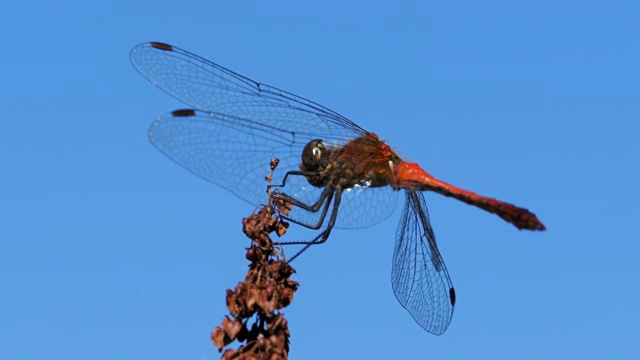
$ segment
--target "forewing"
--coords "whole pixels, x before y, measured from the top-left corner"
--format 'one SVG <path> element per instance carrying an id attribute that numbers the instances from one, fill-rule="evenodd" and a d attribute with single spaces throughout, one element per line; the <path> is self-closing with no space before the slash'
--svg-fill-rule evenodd
<path id="1" fill-rule="evenodd" d="M 130 58 L 135 68 L 154 85 L 197 110 L 176 111 L 163 116 L 153 123 L 149 132 L 149 138 L 156 147 L 175 162 L 203 178 L 221 186 L 254 205 L 266 202 L 263 179 L 268 170 L 269 159 L 278 157 L 281 161 L 274 178 L 274 184 L 279 184 L 287 171 L 298 170 L 302 149 L 311 140 L 320 138 L 331 146 L 340 146 L 356 137 L 367 133 L 362 128 L 333 111 L 310 101 L 284 91 L 254 81 L 187 51 L 163 43 L 144 43 L 131 50 Z M 390 216 L 398 196 L 388 189 L 361 188 L 345 192 L 336 227 L 350 228 L 369 226 Z M 301 176 L 289 177 L 284 191 L 309 205 L 317 200 L 320 190 L 312 186 Z M 319 214 L 293 210 L 292 217 L 306 223 L 315 223 Z M 372 205 L 379 205 L 376 212 L 368 211 Z"/>
<path id="2" fill-rule="evenodd" d="M 149 130 L 149 138 L 153 145 L 175 162 L 195 174 L 228 190 L 253 205 L 266 203 L 267 199 L 265 175 L 269 174 L 269 163 L 271 158 L 280 158 L 280 163 L 274 174 L 273 184 L 281 184 L 284 176 L 289 171 L 299 170 L 300 155 L 307 142 L 313 139 L 313 134 L 299 134 L 295 135 L 288 131 L 276 129 L 254 121 L 221 114 L 192 110 L 178 110 L 163 116 L 153 122 Z M 393 211 L 397 197 L 396 193 L 389 187 L 380 189 L 364 188 L 346 190 L 339 211 L 340 215 L 336 226 L 340 228 L 354 228 L 372 225 L 389 216 Z M 322 189 L 311 186 L 303 176 L 289 176 L 286 185 L 282 191 L 308 204 L 314 203 L 319 197 Z M 295 207 L 289 217 L 308 224 L 314 224 L 318 221 L 320 213 L 312 213 Z M 377 205 L 375 211 L 371 211 L 371 205 Z"/>
<path id="3" fill-rule="evenodd" d="M 198 110 L 227 115 L 236 118 L 250 120 L 254 123 L 289 132 L 295 136 L 299 134 L 313 134 L 318 138 L 331 142 L 342 143 L 366 133 L 362 128 L 335 112 L 311 101 L 265 84 L 261 84 L 187 51 L 165 44 L 152 42 L 138 45 L 130 52 L 130 58 L 133 65 L 142 75 L 155 85 L 177 99 Z"/>
<path id="4" fill-rule="evenodd" d="M 304 144 L 295 140 L 291 133 L 270 128 L 266 129 L 261 124 L 224 115 L 192 110 L 180 110 L 164 115 L 153 122 L 149 130 L 149 141 L 163 153 L 178 164 L 197 175 L 222 187 L 254 205 L 267 203 L 267 183 L 264 179 L 269 173 L 269 165 L 270 159 L 278 157 L 280 161 L 273 184 L 281 184 L 284 172 L 297 169 L 299 153 Z"/>
<path id="5" fill-rule="evenodd" d="M 438 335 L 444 333 L 449 326 L 455 305 L 455 291 L 443 260 L 438 250 L 435 240 L 435 236 L 430 225 L 426 204 L 423 193 L 410 190 L 406 190 L 406 203 L 398 229 L 393 259 L 392 272 L 392 284 L 395 296 L 403 307 L 407 310 L 418 324 L 429 332 Z"/>

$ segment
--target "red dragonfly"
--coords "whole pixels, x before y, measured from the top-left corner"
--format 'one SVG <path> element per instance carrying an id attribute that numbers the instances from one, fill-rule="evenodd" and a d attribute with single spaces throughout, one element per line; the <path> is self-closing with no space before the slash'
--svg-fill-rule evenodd
<path id="1" fill-rule="evenodd" d="M 495 214 L 520 229 L 545 231 L 545 226 L 528 210 L 456 187 L 433 177 L 416 164 L 404 161 L 382 140 L 341 115 L 316 103 L 279 89 L 259 83 L 189 52 L 164 43 L 152 42 L 139 45 L 131 51 L 130 58 L 134 67 L 153 84 L 193 108 L 168 113 L 153 122 L 149 131 L 149 139 L 157 148 L 175 162 L 199 176 L 221 186 L 254 205 L 264 201 L 264 171 L 270 158 L 279 158 L 281 174 L 274 177 L 274 185 L 281 181 L 284 186 L 283 191 L 295 207 L 289 215 L 291 221 L 315 229 L 324 228 L 314 240 L 299 243 L 308 246 L 325 242 L 333 228 L 354 228 L 370 226 L 383 220 L 393 213 L 400 189 L 404 191 L 406 202 L 397 232 L 392 267 L 392 286 L 398 301 L 425 330 L 438 335 L 444 333 L 449 326 L 456 300 L 453 285 L 439 250 L 430 223 L 423 191 L 433 191 L 456 199 Z"/>

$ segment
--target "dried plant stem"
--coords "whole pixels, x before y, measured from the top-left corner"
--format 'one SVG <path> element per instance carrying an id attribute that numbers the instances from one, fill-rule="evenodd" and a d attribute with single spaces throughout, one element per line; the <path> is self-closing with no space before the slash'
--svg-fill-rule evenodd
<path id="1" fill-rule="evenodd" d="M 275 231 L 278 236 L 283 236 L 289 225 L 283 221 L 280 214 L 286 215 L 292 208 L 276 196 L 278 192 L 269 187 L 269 202 L 256 213 L 243 220 L 243 231 L 253 242 L 247 250 L 246 257 L 250 262 L 249 269 L 244 280 L 238 283 L 235 290 L 227 289 L 226 303 L 229 313 L 222 322 L 221 326 L 216 327 L 211 335 L 212 341 L 219 351 L 236 340 L 243 344 L 237 350 L 227 349 L 222 355 L 222 359 L 262 359 L 267 360 L 288 359 L 290 334 L 286 320 L 280 310 L 290 304 L 299 284 L 289 278 L 296 271 L 276 251 L 269 234 Z M 271 174 L 265 178 L 271 184 L 273 173 L 278 163 L 278 159 L 271 161 Z"/>

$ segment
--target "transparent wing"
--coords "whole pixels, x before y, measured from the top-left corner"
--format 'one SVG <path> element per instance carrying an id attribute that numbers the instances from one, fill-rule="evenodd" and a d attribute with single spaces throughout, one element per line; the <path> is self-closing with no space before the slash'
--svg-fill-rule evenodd
<path id="1" fill-rule="evenodd" d="M 153 84 L 196 110 L 175 111 L 160 118 L 152 124 L 149 134 L 152 143 L 168 157 L 197 175 L 221 186 L 254 205 L 265 201 L 263 177 L 270 159 L 276 157 L 282 160 L 273 183 L 279 183 L 287 171 L 298 170 L 302 149 L 310 140 L 321 139 L 334 146 L 339 146 L 367 132 L 356 124 L 333 111 L 313 102 L 284 91 L 254 81 L 187 51 L 163 43 L 144 43 L 131 50 L 130 58 L 134 67 Z M 369 226 L 383 220 L 393 212 L 398 196 L 388 189 L 361 188 L 350 191 L 343 198 L 336 227 L 349 228 Z M 289 178 L 285 192 L 306 203 L 313 203 L 321 193 L 303 178 L 298 176 Z M 311 224 L 318 214 L 293 211 L 292 218 Z M 372 205 L 379 205 L 374 213 L 366 209 Z"/>
<path id="2" fill-rule="evenodd" d="M 227 115 L 234 118 L 251 120 L 255 124 L 260 124 L 266 129 L 288 132 L 294 137 L 300 134 L 314 135 L 323 140 L 340 144 L 366 133 L 362 128 L 335 112 L 311 101 L 267 85 L 261 84 L 187 51 L 162 43 L 152 42 L 138 45 L 130 52 L 130 59 L 135 69 L 152 83 L 175 98 L 198 110 Z"/>
<path id="3" fill-rule="evenodd" d="M 418 324 L 429 332 L 438 335 L 444 333 L 449 326 L 455 305 L 455 291 L 443 260 L 437 248 L 433 231 L 430 225 L 426 204 L 423 193 L 407 189 L 406 194 L 407 203 L 398 228 L 392 267 L 392 284 L 395 295 L 399 302 L 411 315 Z"/>
<path id="4" fill-rule="evenodd" d="M 295 137 L 291 132 L 276 129 L 248 119 L 243 119 L 226 115 L 193 110 L 178 110 L 163 116 L 153 122 L 149 130 L 149 138 L 153 145 L 171 159 L 191 172 L 228 190 L 253 205 L 265 203 L 267 199 L 265 175 L 269 174 L 269 163 L 271 158 L 280 158 L 280 163 L 274 175 L 273 184 L 281 184 L 285 173 L 292 170 L 299 170 L 300 155 L 305 144 L 314 138 L 313 134 L 299 134 Z M 394 211 L 398 193 L 388 188 L 363 188 L 351 189 L 344 193 L 336 226 L 340 228 L 354 228 L 372 225 L 386 218 Z M 313 203 L 320 197 L 321 189 L 311 186 L 302 176 L 290 176 L 283 191 L 306 203 Z M 319 213 L 311 213 L 295 207 L 290 216 L 296 220 L 311 224 L 318 221 Z"/>

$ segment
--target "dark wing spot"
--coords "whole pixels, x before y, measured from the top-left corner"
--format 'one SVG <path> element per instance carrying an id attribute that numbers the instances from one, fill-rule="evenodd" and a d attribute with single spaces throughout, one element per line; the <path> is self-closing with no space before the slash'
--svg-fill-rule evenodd
<path id="1" fill-rule="evenodd" d="M 181 110 L 176 110 L 172 112 L 172 116 L 177 117 L 191 117 L 196 115 L 196 114 L 195 110 L 191 109 L 179 109 Z"/>
<path id="2" fill-rule="evenodd" d="M 172 46 L 171 45 L 159 42 L 149 42 L 150 46 L 157 49 L 167 51 L 172 51 L 174 50 Z"/>
<path id="3" fill-rule="evenodd" d="M 456 296 L 454 288 L 452 288 L 454 287 L 450 288 L 449 292 L 451 304 L 453 306 L 455 306 L 456 298 Z"/>

